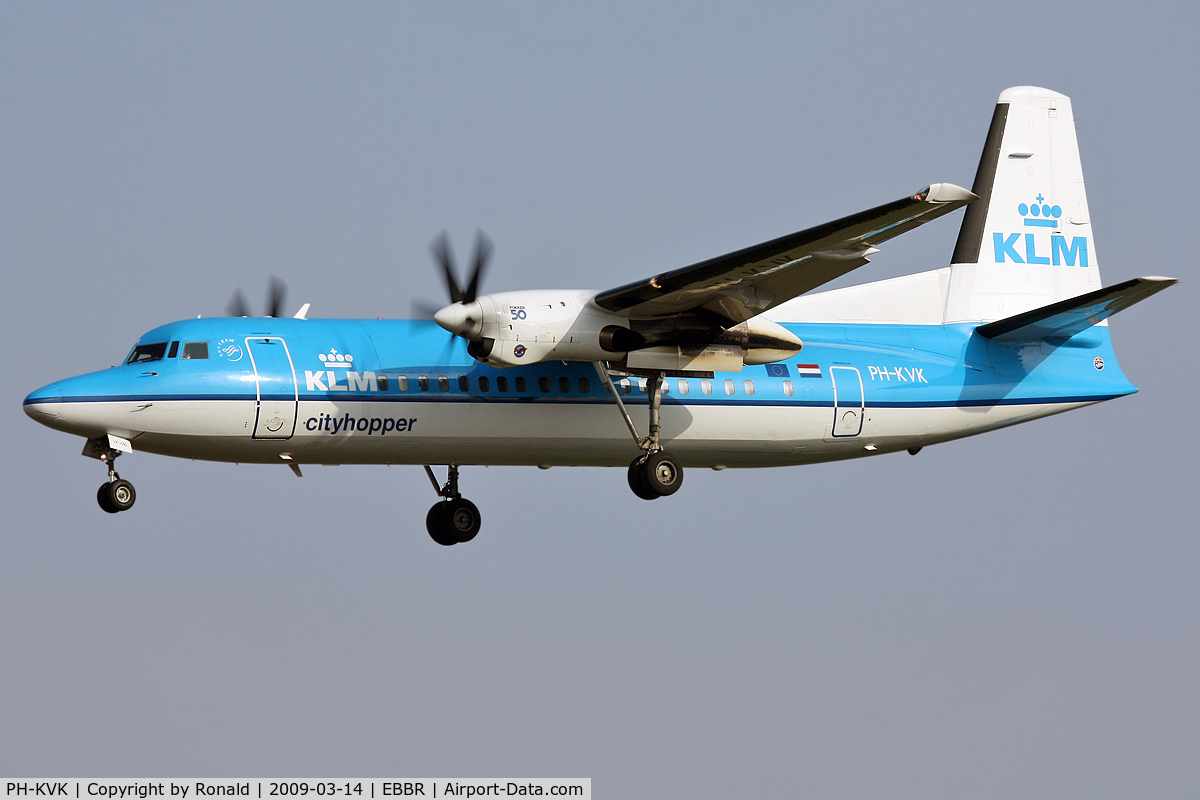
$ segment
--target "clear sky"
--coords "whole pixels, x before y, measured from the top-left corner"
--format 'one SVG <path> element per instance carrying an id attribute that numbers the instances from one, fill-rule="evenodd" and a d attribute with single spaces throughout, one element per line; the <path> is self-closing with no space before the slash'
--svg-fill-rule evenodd
<path id="1" fill-rule="evenodd" d="M 1200 539 L 1191 503 L 1197 488 L 1196 256 L 1196 10 L 1182 3 L 733 3 L 32 3 L 0 1 L 0 321 L 4 342 L 0 552 L 0 774 L 13 776 L 592 777 L 596 797 L 1186 797 L 1200 789 Z M 468 547 L 438 548 L 424 532 L 424 513 L 435 498 L 420 467 L 310 467 L 301 481 L 282 467 L 195 463 L 136 453 L 120 463 L 140 494 L 132 512 L 110 517 L 94 501 L 104 470 L 73 439 L 27 420 L 20 400 L 39 385 L 118 362 L 142 332 L 170 320 L 221 313 L 236 286 L 260 309 L 269 273 L 289 282 L 288 312 L 310 301 L 313 316 L 406 317 L 414 301 L 442 301 L 428 243 L 445 227 L 463 255 L 477 226 L 497 245 L 485 289 L 608 288 L 890 201 L 935 181 L 971 184 L 996 95 L 1018 84 L 1042 85 L 1072 96 L 1104 281 L 1165 273 L 1182 283 L 1113 319 L 1114 346 L 1139 394 L 1058 417 L 905 455 L 802 468 L 690 473 L 680 495 L 650 504 L 629 493 L 623 469 L 464 468 L 463 490 L 484 512 L 484 531 Z M 853 283 L 945 266 L 961 212 L 887 244 Z"/>

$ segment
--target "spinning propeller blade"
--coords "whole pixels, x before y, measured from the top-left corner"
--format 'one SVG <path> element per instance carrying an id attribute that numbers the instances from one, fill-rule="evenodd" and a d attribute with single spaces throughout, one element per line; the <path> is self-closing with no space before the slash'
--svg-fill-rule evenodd
<path id="1" fill-rule="evenodd" d="M 282 314 L 286 292 L 286 285 L 281 279 L 272 275 L 269 280 L 266 317 L 278 317 Z M 226 315 L 232 317 L 251 317 L 251 312 L 241 289 L 236 289 L 226 308 Z"/>
<path id="2" fill-rule="evenodd" d="M 286 286 L 284 282 L 277 277 L 272 275 L 269 279 L 267 317 L 278 317 L 282 315 L 284 301 L 286 294 Z"/>
<path id="3" fill-rule="evenodd" d="M 250 311 L 246 302 L 244 295 L 240 289 L 236 289 L 226 308 L 226 315 L 232 317 L 246 317 L 250 316 Z"/>
<path id="4" fill-rule="evenodd" d="M 482 276 L 491 254 L 492 244 L 490 240 L 480 229 L 477 233 L 474 256 L 470 281 L 461 301 L 465 303 L 470 303 L 476 299 Z"/>
<path id="5" fill-rule="evenodd" d="M 457 271 L 448 235 L 444 230 L 435 239 L 431 245 L 431 249 L 436 261 L 441 268 L 451 302 L 456 303 L 471 303 L 476 299 L 483 274 L 486 268 L 492 249 L 491 240 L 481 231 L 477 232 L 474 255 L 469 279 L 464 287 L 457 281 Z"/>

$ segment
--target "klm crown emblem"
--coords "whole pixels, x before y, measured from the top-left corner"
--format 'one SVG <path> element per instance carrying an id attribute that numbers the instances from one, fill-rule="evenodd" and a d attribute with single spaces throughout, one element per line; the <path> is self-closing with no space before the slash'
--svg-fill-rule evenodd
<path id="1" fill-rule="evenodd" d="M 1018 204 L 1018 211 L 1024 218 L 1024 226 L 1031 227 L 1058 228 L 1058 221 L 1062 214 L 1061 206 L 1047 204 L 1044 197 L 1039 193 L 1035 202 L 1030 204 L 1022 203 Z"/>
<path id="2" fill-rule="evenodd" d="M 332 347 L 328 354 L 321 354 L 317 357 L 322 361 L 324 366 L 328 368 L 352 368 L 353 356 L 349 354 L 342 354 Z"/>

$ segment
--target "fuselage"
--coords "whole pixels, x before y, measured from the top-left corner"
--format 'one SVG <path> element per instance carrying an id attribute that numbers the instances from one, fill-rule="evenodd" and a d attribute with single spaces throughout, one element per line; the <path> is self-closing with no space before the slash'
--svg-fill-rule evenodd
<path id="1" fill-rule="evenodd" d="M 128 364 L 52 383 L 25 398 L 25 413 L 50 427 L 89 438 L 110 434 L 130 439 L 135 451 L 214 461 L 314 464 L 473 464 L 625 466 L 638 451 L 614 401 L 592 363 L 552 361 L 503 370 L 482 365 L 466 354 L 464 343 L 427 321 L 258 318 L 213 318 L 180 321 L 151 330 L 140 339 Z M 801 354 L 787 361 L 704 377 L 667 377 L 662 409 L 662 439 L 685 467 L 760 467 L 836 460 L 919 447 L 1021 422 L 1134 392 L 1115 361 L 1106 325 L 1096 326 L 1067 340 L 1006 343 L 979 337 L 973 324 L 939 325 L 785 323 L 805 343 Z M 645 378 L 613 376 L 623 400 L 643 427 L 637 407 L 646 405 Z"/>

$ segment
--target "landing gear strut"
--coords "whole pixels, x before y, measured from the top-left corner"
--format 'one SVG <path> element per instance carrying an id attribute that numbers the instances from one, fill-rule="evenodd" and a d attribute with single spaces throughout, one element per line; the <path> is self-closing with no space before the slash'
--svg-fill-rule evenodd
<path id="1" fill-rule="evenodd" d="M 110 449 L 101 459 L 107 463 L 109 479 L 98 488 L 97 495 L 97 502 L 104 511 L 110 513 L 116 513 L 130 509 L 136 500 L 136 493 L 133 486 L 129 481 L 121 479 L 115 469 L 114 462 L 120 451 Z"/>
<path id="2" fill-rule="evenodd" d="M 681 487 L 683 479 L 683 469 L 675 457 L 663 449 L 660 440 L 660 415 L 662 387 L 664 372 L 651 372 L 647 378 L 649 433 L 645 438 L 641 438 L 619 394 L 603 364 L 596 362 L 595 367 L 598 375 L 614 398 L 633 437 L 639 448 L 646 451 L 630 464 L 627 475 L 629 485 L 634 494 L 643 499 L 652 500 L 673 494 Z"/>
<path id="3" fill-rule="evenodd" d="M 477 535 L 481 526 L 481 517 L 478 508 L 470 501 L 462 497 L 458 490 L 459 469 L 457 465 L 448 465 L 448 480 L 440 487 L 429 464 L 424 466 L 425 470 L 438 494 L 445 498 L 430 508 L 426 519 L 427 529 L 432 539 L 440 545 L 447 546 L 470 541 Z"/>

